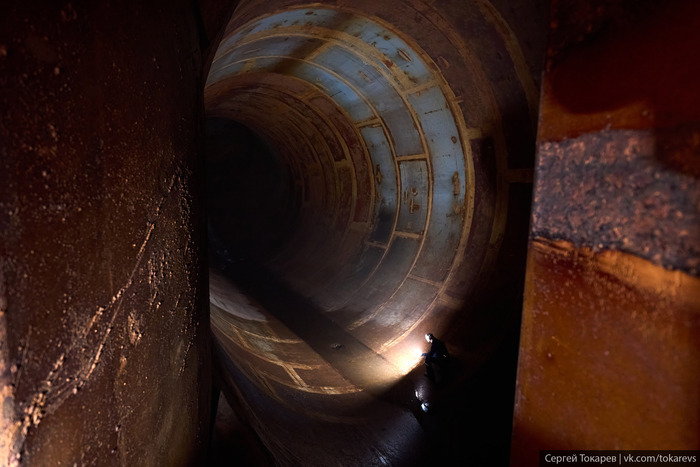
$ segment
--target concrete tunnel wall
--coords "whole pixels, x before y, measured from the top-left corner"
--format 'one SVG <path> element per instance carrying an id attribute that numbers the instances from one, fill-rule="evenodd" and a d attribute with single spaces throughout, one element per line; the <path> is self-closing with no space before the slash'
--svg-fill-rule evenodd
<path id="1" fill-rule="evenodd" d="M 445 338 L 460 366 L 450 397 L 467 396 L 464 383 L 502 346 L 508 347 L 511 366 L 498 362 L 505 393 L 499 401 L 506 413 L 492 442 L 497 464 L 507 460 L 514 366 L 531 192 L 535 120 L 546 18 L 544 5 L 511 3 L 402 1 L 399 5 L 380 2 L 243 2 L 239 4 L 215 53 L 206 84 L 209 231 L 212 260 L 210 295 L 213 334 L 219 362 L 219 383 L 254 428 L 274 461 L 286 465 L 337 462 L 353 465 L 381 462 L 416 464 L 437 453 L 425 447 L 424 421 L 415 414 L 426 385 L 413 379 L 427 331 Z M 466 445 L 457 448 L 460 437 L 489 424 L 489 414 L 472 412 L 468 428 L 466 409 L 455 406 L 454 431 L 449 437 L 452 457 L 468 456 Z M 496 396 L 482 404 L 492 408 Z"/>

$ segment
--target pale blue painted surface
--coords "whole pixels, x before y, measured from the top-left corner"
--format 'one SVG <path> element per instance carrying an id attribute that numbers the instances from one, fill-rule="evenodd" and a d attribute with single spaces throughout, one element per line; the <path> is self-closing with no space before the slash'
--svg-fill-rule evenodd
<path id="1" fill-rule="evenodd" d="M 457 128 L 444 96 L 439 88 L 434 87 L 417 94 L 409 95 L 408 99 L 418 116 L 431 157 L 434 183 L 432 213 L 423 250 L 413 272 L 415 274 L 433 280 L 443 280 L 452 261 L 452 256 L 444 254 L 445 251 L 455 251 L 458 245 L 462 228 L 462 215 L 455 212 L 455 205 L 463 206 L 466 188 L 465 169 L 465 162 Z M 454 194 L 453 177 L 456 172 L 459 180 L 459 194 Z"/>
<path id="2" fill-rule="evenodd" d="M 242 71 L 244 64 L 243 62 L 237 62 L 237 57 L 230 55 L 228 55 L 219 60 L 208 76 L 206 84 L 210 85 L 230 76 L 234 76 L 238 74 Z"/>
<path id="3" fill-rule="evenodd" d="M 393 335 L 399 335 L 411 328 L 414 322 L 422 316 L 430 305 L 438 293 L 438 289 L 434 285 L 414 280 L 409 278 L 401 285 L 397 291 L 383 306 L 382 312 L 378 314 L 372 322 L 372 326 L 381 326 L 394 328 L 392 331 Z"/>
<path id="4" fill-rule="evenodd" d="M 405 102 L 390 83 L 376 70 L 363 62 L 362 58 L 341 47 L 330 47 L 314 60 L 328 69 L 332 69 L 356 89 L 371 102 L 389 130 L 394 143 L 395 152 L 398 156 L 418 154 L 423 152 L 419 134 Z"/>
<path id="5" fill-rule="evenodd" d="M 249 57 L 264 56 L 275 56 L 295 58 L 303 60 L 310 56 L 324 44 L 324 40 L 303 36 L 290 35 L 283 37 L 270 37 L 244 44 L 236 48 L 235 52 L 229 55 L 244 59 Z"/>
<path id="6" fill-rule="evenodd" d="M 411 238 L 396 237 L 392 242 L 385 256 L 369 282 L 365 283 L 358 293 L 353 303 L 357 311 L 369 310 L 378 304 L 386 302 L 399 286 L 408 272 L 420 247 L 420 240 Z"/>
<path id="7" fill-rule="evenodd" d="M 382 243 L 388 243 L 392 231 L 397 208 L 397 176 L 393 157 L 389 144 L 381 127 L 366 127 L 361 129 L 361 133 L 369 152 L 372 156 L 373 170 L 375 174 L 378 166 L 382 176 L 382 183 L 375 183 L 377 195 L 377 218 L 371 236 L 372 240 Z"/>
<path id="8" fill-rule="evenodd" d="M 398 230 L 426 235 L 421 254 L 412 273 L 438 282 L 445 278 L 460 240 L 463 223 L 461 211 L 464 207 L 466 184 L 466 167 L 458 129 L 444 94 L 430 68 L 408 44 L 391 31 L 368 19 L 328 9 L 302 9 L 286 11 L 257 21 L 224 42 L 221 49 L 232 47 L 237 41 L 268 30 L 279 35 L 258 40 L 245 45 L 218 60 L 209 81 L 240 72 L 242 67 L 237 64 L 221 69 L 225 65 L 247 58 L 253 60 L 250 71 L 265 71 L 290 75 L 311 83 L 332 98 L 349 116 L 355 124 L 379 116 L 385 128 L 365 126 L 359 129 L 372 161 L 373 170 L 380 169 L 384 180 L 376 185 L 375 223 L 369 239 L 381 243 L 389 243 L 395 218 Z M 310 25 L 344 32 L 361 40 L 383 54 L 387 60 L 356 54 L 351 44 L 332 45 L 326 49 L 319 49 L 321 39 L 306 38 L 296 32 L 284 36 L 284 29 L 295 25 Z M 411 87 L 436 82 L 434 86 L 401 98 L 399 81 L 389 78 L 392 73 L 404 73 Z M 426 154 L 429 161 L 402 161 L 398 179 L 393 157 Z M 427 219 L 428 190 L 432 181 L 431 217 Z M 455 172 L 459 181 L 459 192 L 454 194 L 454 180 Z M 403 202 L 403 190 L 410 190 L 408 203 Z M 409 213 L 410 198 L 419 208 Z M 312 53 L 310 61 L 302 61 Z M 411 188 L 416 188 L 416 194 L 411 193 Z"/>
<path id="9" fill-rule="evenodd" d="M 411 233 L 422 234 L 425 229 L 428 209 L 429 177 L 427 162 L 418 160 L 400 162 L 399 167 L 402 188 L 400 196 L 401 204 L 399 212 L 399 217 L 396 228 L 399 231 Z"/>

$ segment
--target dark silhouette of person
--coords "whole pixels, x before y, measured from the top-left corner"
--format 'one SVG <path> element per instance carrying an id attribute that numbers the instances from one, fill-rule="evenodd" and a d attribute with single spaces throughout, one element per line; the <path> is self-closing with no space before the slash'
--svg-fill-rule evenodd
<path id="1" fill-rule="evenodd" d="M 430 350 L 426 353 L 421 354 L 425 357 L 426 375 L 431 381 L 435 381 L 435 371 L 433 365 L 437 366 L 441 373 L 445 373 L 446 372 L 450 357 L 446 345 L 440 340 L 430 333 L 425 334 L 425 340 L 431 344 Z"/>

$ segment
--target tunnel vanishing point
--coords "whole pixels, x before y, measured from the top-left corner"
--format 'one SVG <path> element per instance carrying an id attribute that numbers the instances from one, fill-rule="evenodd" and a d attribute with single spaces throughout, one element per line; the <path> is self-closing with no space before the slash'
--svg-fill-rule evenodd
<path id="1" fill-rule="evenodd" d="M 537 466 L 542 450 L 700 450 L 700 57 L 700 4 L 694 1 L 564 0 L 228 1 L 12 2 L 0 5 L 0 465 L 212 465 L 208 449 L 219 392 L 229 401 L 245 437 L 220 465 L 350 466 L 413 465 Z M 443 339 L 451 354 L 450 367 L 428 381 L 420 358 L 428 331 Z"/>

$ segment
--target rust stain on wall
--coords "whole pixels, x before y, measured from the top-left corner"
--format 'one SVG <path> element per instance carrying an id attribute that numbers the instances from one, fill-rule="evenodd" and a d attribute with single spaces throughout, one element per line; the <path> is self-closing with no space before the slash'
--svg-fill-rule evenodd
<path id="1" fill-rule="evenodd" d="M 558 142 L 543 142 L 539 144 L 536 170 L 540 177 L 535 189 L 531 228 L 534 235 L 549 238 L 562 238 L 596 250 L 609 249 L 625 251 L 650 260 L 656 264 L 698 275 L 700 266 L 700 186 L 697 182 L 700 157 L 700 128 L 695 124 L 654 133 L 643 130 L 614 130 L 597 132 Z"/>
<path id="2" fill-rule="evenodd" d="M 520 363 L 518 387 L 512 453 L 517 465 L 537 465 L 539 449 L 697 449 L 700 405 L 697 395 L 700 377 L 700 280 L 678 271 L 670 271 L 630 254 L 615 251 L 595 252 L 588 248 L 578 248 L 569 242 L 537 238 L 532 241 L 529 256 Z"/>

